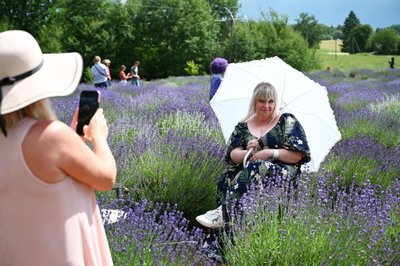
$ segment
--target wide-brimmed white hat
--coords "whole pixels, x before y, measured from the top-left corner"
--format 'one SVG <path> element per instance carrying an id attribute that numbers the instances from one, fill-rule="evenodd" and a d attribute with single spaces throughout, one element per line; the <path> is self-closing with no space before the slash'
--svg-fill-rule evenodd
<path id="1" fill-rule="evenodd" d="M 72 93 L 76 88 L 81 78 L 83 65 L 81 56 L 77 53 L 43 54 L 35 38 L 27 32 L 18 30 L 13 30 L 0 33 L 0 115 L 9 113 L 20 109 L 32 103 L 45 98 L 57 96 L 64 96 Z"/>

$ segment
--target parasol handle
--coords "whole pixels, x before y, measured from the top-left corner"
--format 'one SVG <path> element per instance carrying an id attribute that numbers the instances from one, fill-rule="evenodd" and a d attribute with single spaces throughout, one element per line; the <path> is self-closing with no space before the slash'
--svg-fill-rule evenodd
<path id="1" fill-rule="evenodd" d="M 252 153 L 253 149 L 254 148 L 250 148 L 247 152 L 243 160 L 243 167 L 244 169 L 247 168 L 247 167 L 249 163 L 247 160 L 250 154 Z"/>

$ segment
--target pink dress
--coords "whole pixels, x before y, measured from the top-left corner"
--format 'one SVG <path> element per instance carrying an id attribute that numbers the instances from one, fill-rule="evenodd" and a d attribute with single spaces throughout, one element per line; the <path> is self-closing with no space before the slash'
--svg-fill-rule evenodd
<path id="1" fill-rule="evenodd" d="M 27 166 L 22 153 L 22 142 L 29 129 L 35 124 L 35 120 L 26 118 L 18 124 L 16 128 L 9 130 L 8 136 L 0 135 L 0 265 L 24 266 L 63 265 L 77 265 L 94 266 L 113 265 L 111 256 L 100 214 L 93 189 L 69 177 L 58 183 L 48 184 L 35 177 Z"/>

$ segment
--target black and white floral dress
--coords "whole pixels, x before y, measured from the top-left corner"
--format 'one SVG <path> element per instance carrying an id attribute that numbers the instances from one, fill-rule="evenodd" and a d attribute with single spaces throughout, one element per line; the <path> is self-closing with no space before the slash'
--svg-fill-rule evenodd
<path id="1" fill-rule="evenodd" d="M 225 205 L 233 198 L 239 199 L 242 194 L 247 191 L 247 187 L 253 182 L 266 179 L 264 178 L 278 176 L 283 177 L 287 180 L 295 181 L 301 170 L 301 165 L 310 161 L 310 152 L 306 136 L 303 128 L 294 115 L 287 113 L 283 113 L 280 117 L 276 125 L 266 134 L 260 138 L 259 143 L 260 149 L 286 149 L 294 151 L 298 151 L 302 153 L 302 158 L 297 164 L 288 164 L 271 158 L 267 160 L 256 160 L 252 162 L 244 169 L 242 164 L 237 164 L 232 161 L 230 154 L 233 149 L 240 147 L 246 149 L 247 143 L 257 138 L 250 133 L 246 122 L 241 122 L 237 124 L 229 140 L 225 159 L 229 166 L 226 170 L 220 177 L 218 182 L 217 205 Z"/>

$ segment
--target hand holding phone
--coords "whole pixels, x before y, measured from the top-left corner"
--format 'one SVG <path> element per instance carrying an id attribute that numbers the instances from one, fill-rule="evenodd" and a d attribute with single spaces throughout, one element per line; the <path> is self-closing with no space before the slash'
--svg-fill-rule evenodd
<path id="1" fill-rule="evenodd" d="M 100 92 L 96 90 L 85 90 L 81 92 L 79 104 L 78 121 L 76 131 L 80 136 L 84 136 L 83 128 L 85 125 L 89 125 L 91 119 L 96 112 L 99 107 L 100 97 Z"/>

